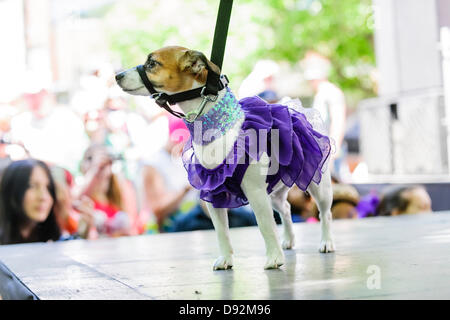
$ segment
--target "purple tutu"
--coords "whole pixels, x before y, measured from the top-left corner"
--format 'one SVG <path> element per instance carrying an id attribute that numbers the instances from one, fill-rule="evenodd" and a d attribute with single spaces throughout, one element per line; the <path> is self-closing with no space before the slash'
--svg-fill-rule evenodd
<path id="1" fill-rule="evenodd" d="M 192 144 L 192 134 L 186 144 L 183 153 L 183 160 L 190 184 L 200 191 L 200 198 L 211 203 L 216 208 L 235 208 L 248 204 L 248 201 L 240 186 L 245 172 L 252 160 L 258 160 L 265 151 L 270 156 L 270 166 L 278 169 L 274 172 L 269 172 L 266 179 L 268 185 L 266 191 L 270 194 L 276 184 L 281 181 L 290 188 L 294 183 L 304 192 L 312 181 L 318 184 L 322 177 L 322 170 L 331 150 L 330 139 L 316 131 L 308 121 L 304 114 L 280 104 L 269 104 L 258 97 L 250 97 L 239 100 L 239 104 L 245 117 L 241 128 L 241 132 L 231 151 L 220 165 L 212 169 L 204 168 L 194 154 Z M 263 133 L 255 136 L 254 132 Z M 278 146 L 274 148 L 274 140 Z M 252 141 L 252 137 L 256 138 L 256 141 Z M 276 133 L 277 139 L 274 139 Z"/>

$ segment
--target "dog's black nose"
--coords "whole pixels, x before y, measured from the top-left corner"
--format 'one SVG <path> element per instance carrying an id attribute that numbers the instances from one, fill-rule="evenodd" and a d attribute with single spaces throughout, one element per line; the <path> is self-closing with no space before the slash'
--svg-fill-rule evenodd
<path id="1" fill-rule="evenodd" d="M 125 75 L 124 73 L 126 72 L 122 72 L 115 75 L 115 77 L 116 81 L 120 81 Z"/>

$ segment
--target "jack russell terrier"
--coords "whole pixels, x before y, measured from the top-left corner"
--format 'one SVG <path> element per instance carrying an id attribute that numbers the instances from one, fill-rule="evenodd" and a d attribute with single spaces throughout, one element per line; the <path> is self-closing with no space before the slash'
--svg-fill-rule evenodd
<path id="1" fill-rule="evenodd" d="M 117 84 L 126 92 L 133 95 L 151 96 L 161 106 L 176 116 L 183 118 L 192 136 L 184 146 L 183 160 L 191 185 L 200 191 L 200 198 L 205 201 L 218 238 L 220 253 L 213 266 L 213 270 L 225 270 L 233 267 L 233 249 L 230 241 L 227 209 L 248 204 L 252 207 L 265 243 L 267 259 L 265 269 L 279 268 L 285 261 L 283 249 L 291 249 L 294 245 L 294 235 L 290 209 L 287 197 L 290 187 L 295 183 L 303 191 L 307 190 L 314 198 L 320 211 L 321 239 L 318 251 L 325 253 L 334 251 L 331 229 L 332 216 L 331 212 L 332 192 L 330 173 L 326 165 L 331 150 L 330 139 L 314 129 L 303 113 L 281 104 L 269 104 L 258 97 L 245 98 L 238 101 L 228 87 L 224 76 L 220 76 L 220 69 L 199 52 L 176 46 L 162 48 L 149 54 L 145 64 L 126 70 L 116 75 Z M 276 224 L 273 215 L 273 208 L 280 214 L 284 231 L 282 243 L 278 240 Z M 173 110 L 168 106 L 176 103 L 185 114 Z"/>

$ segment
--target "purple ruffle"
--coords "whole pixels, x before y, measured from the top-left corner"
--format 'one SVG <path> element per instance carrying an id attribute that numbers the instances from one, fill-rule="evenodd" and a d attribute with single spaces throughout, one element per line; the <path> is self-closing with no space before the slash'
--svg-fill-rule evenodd
<path id="1" fill-rule="evenodd" d="M 329 138 L 315 131 L 307 120 L 305 115 L 283 105 L 275 104 L 269 104 L 258 97 L 249 97 L 238 101 L 245 115 L 241 129 L 241 133 L 234 145 L 234 149 L 219 166 L 211 170 L 203 167 L 195 156 L 192 147 L 192 137 L 186 143 L 183 153 L 183 162 L 188 174 L 188 179 L 192 186 L 200 191 L 200 198 L 211 203 L 217 208 L 233 208 L 248 204 L 248 201 L 240 186 L 247 167 L 252 160 L 259 160 L 264 151 L 268 153 L 272 166 L 276 160 L 279 169 L 273 174 L 267 175 L 266 181 L 268 185 L 267 190 L 269 194 L 280 180 L 286 185 L 290 187 L 295 183 L 301 190 L 306 190 L 311 182 L 319 183 L 322 176 L 322 169 L 330 153 L 331 149 Z M 277 129 L 279 134 L 278 147 L 279 151 L 271 153 L 277 149 L 271 145 L 272 137 L 276 133 L 272 129 Z M 251 134 L 254 132 L 265 132 L 268 134 Z M 263 144 L 259 139 L 266 139 Z"/>

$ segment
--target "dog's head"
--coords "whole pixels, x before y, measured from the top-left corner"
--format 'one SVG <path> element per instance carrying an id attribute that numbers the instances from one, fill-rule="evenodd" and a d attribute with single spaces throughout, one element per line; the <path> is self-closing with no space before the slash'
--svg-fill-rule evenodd
<path id="1" fill-rule="evenodd" d="M 207 59 L 203 53 L 178 46 L 168 46 L 155 51 L 149 54 L 143 66 L 149 80 L 157 91 L 172 94 L 200 87 L 205 85 L 208 71 L 206 65 L 216 73 L 220 74 L 220 70 L 217 66 Z M 135 66 L 116 75 L 116 80 L 119 86 L 126 92 L 133 95 L 141 95 L 146 96 L 150 95 L 143 82 Z"/>

